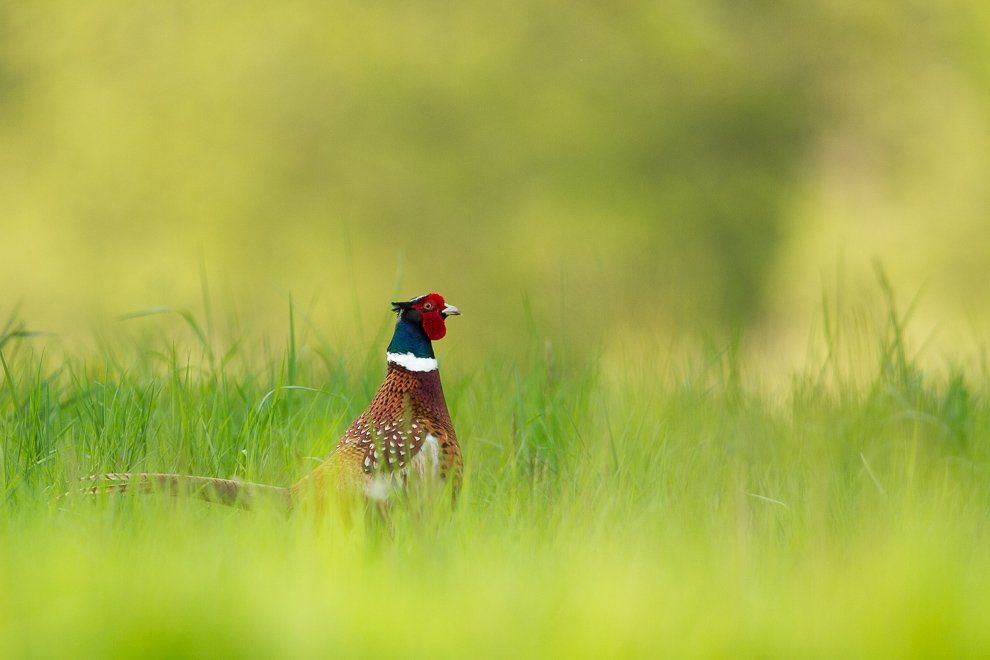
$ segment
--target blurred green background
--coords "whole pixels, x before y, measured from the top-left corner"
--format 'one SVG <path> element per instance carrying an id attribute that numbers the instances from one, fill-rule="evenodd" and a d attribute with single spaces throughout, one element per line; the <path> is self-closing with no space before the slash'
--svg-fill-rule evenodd
<path id="1" fill-rule="evenodd" d="M 981 338 L 990 310 L 990 6 L 982 0 L 807 0 L 517 1 L 149 1 L 23 2 L 0 0 L 0 310 L 6 315 L 19 301 L 30 326 L 68 338 L 87 333 L 95 320 L 161 304 L 201 309 L 204 282 L 232 319 L 283 329 L 289 292 L 326 332 L 369 342 L 400 276 L 403 298 L 436 289 L 467 312 L 459 341 L 469 353 L 501 343 L 510 347 L 533 332 L 609 352 L 684 333 L 742 331 L 750 345 L 782 352 L 803 346 L 825 281 L 870 282 L 872 259 L 880 259 L 905 302 L 924 286 L 916 326 L 947 346 Z"/>
<path id="2" fill-rule="evenodd" d="M 620 657 L 990 657 L 989 443 L 990 217 L 990 2 L 983 0 L 671 0 L 336 1 L 0 0 L 0 336 L 5 341 L 0 389 L 0 648 L 23 657 Z M 57 498 L 79 475 L 146 468 L 289 484 L 319 464 L 380 383 L 392 295 L 405 298 L 435 290 L 465 311 L 439 346 L 447 397 L 466 457 L 465 492 L 454 514 L 434 520 L 397 506 L 389 534 L 371 525 L 346 532 L 300 513 L 288 521 L 166 498 Z M 117 321 L 135 311 L 167 306 L 189 312 Z M 53 337 L 10 337 L 18 318 Z M 906 342 L 898 317 L 904 314 L 917 297 Z M 787 388 L 760 387 L 783 375 Z"/>

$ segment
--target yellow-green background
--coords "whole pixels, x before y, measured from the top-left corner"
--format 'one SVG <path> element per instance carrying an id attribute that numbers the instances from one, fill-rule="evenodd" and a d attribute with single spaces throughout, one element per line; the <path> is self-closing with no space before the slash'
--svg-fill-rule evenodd
<path id="1" fill-rule="evenodd" d="M 748 345 L 788 355 L 803 348 L 824 282 L 869 283 L 873 258 L 880 258 L 904 303 L 924 286 L 915 329 L 949 349 L 981 340 L 990 309 L 990 9 L 982 0 L 772 2 L 768 0 L 440 1 L 6 1 L 0 2 L 0 311 L 19 303 L 31 328 L 84 339 L 95 320 L 162 304 L 193 308 L 203 302 L 202 283 L 245 323 L 285 331 L 288 292 L 327 334 L 369 342 L 401 270 L 404 298 L 436 289 L 468 313 L 458 332 L 463 354 L 526 337 L 526 303 L 541 333 L 609 352 L 664 337 L 745 327 Z"/>
<path id="2" fill-rule="evenodd" d="M 990 63 L 990 3 L 968 0 L 903 2 L 826 0 L 397 2 L 0 1 L 0 615 L 0 656 L 41 658 L 190 657 L 645 657 L 758 658 L 989 657 L 990 365 L 980 354 L 990 316 Z M 148 470 L 291 484 L 323 460 L 381 383 L 391 296 L 438 290 L 465 311 L 439 346 L 446 395 L 465 457 L 465 486 L 456 509 L 431 512 L 399 498 L 387 519 L 357 516 L 354 528 L 300 513 L 287 518 L 162 497 L 85 497 L 74 490 L 77 475 Z M 872 268 L 878 259 L 897 295 L 894 319 Z M 810 358 L 783 389 L 759 386 L 804 358 Z M 164 305 L 190 312 L 117 321 L 123 314 Z M 921 290 L 906 341 L 900 319 Z M 23 336 L 17 321 L 55 336 Z"/>

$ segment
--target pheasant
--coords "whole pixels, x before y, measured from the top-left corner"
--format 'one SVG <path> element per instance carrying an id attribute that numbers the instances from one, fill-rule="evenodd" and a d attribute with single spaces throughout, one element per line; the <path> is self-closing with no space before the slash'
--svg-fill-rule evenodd
<path id="1" fill-rule="evenodd" d="M 391 305 L 398 316 L 393 336 L 387 350 L 387 375 L 367 410 L 355 419 L 323 464 L 289 488 L 192 475 L 145 473 L 138 475 L 119 473 L 92 476 L 85 479 L 115 482 L 87 489 L 88 493 L 125 491 L 134 483 L 141 491 L 159 491 L 177 494 L 187 492 L 212 502 L 249 507 L 259 498 L 291 508 L 306 497 L 313 496 L 320 503 L 331 497 L 349 497 L 356 493 L 375 501 L 385 501 L 411 479 L 444 479 L 450 482 L 452 497 L 455 501 L 462 482 L 463 466 L 460 449 L 447 408 L 432 343 L 446 336 L 446 317 L 462 314 L 457 308 L 446 303 L 441 295 L 432 293 Z"/>

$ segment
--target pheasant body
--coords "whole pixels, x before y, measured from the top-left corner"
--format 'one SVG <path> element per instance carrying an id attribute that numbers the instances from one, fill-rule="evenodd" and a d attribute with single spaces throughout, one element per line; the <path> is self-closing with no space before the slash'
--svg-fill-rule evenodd
<path id="1" fill-rule="evenodd" d="M 390 361 L 386 378 L 368 409 L 352 423 L 327 460 L 311 474 L 293 486 L 294 493 L 298 496 L 312 488 L 318 493 L 326 491 L 336 481 L 338 489 L 359 489 L 371 499 L 386 499 L 392 488 L 405 485 L 410 477 L 451 479 L 455 498 L 462 479 L 462 460 L 459 445 L 448 412 L 438 371 L 415 372 Z"/>
<path id="2" fill-rule="evenodd" d="M 311 473 L 288 488 L 245 483 L 207 477 L 163 474 L 141 474 L 135 483 L 141 491 L 157 489 L 175 494 L 186 492 L 219 503 L 247 506 L 260 497 L 268 497 L 291 509 L 303 497 L 314 496 L 318 501 L 360 493 L 372 500 L 385 501 L 395 489 L 404 487 L 412 479 L 450 479 L 452 496 L 455 500 L 461 485 L 463 470 L 461 453 L 446 404 L 432 343 L 445 335 L 445 318 L 461 313 L 456 307 L 446 304 L 439 294 L 434 293 L 392 305 L 398 316 L 395 331 L 387 352 L 387 375 L 370 405 L 349 427 L 326 460 Z M 118 473 L 88 478 L 116 483 L 86 489 L 90 493 L 123 491 L 128 489 L 133 475 Z"/>

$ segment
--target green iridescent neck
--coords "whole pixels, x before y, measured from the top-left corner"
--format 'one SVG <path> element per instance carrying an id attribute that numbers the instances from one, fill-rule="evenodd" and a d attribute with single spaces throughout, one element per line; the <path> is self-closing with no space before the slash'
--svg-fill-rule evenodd
<path id="1" fill-rule="evenodd" d="M 404 311 L 399 316 L 391 342 L 387 350 L 389 354 L 410 354 L 419 358 L 435 358 L 432 344 L 422 327 L 422 323 L 417 323 L 405 317 L 409 313 Z"/>

